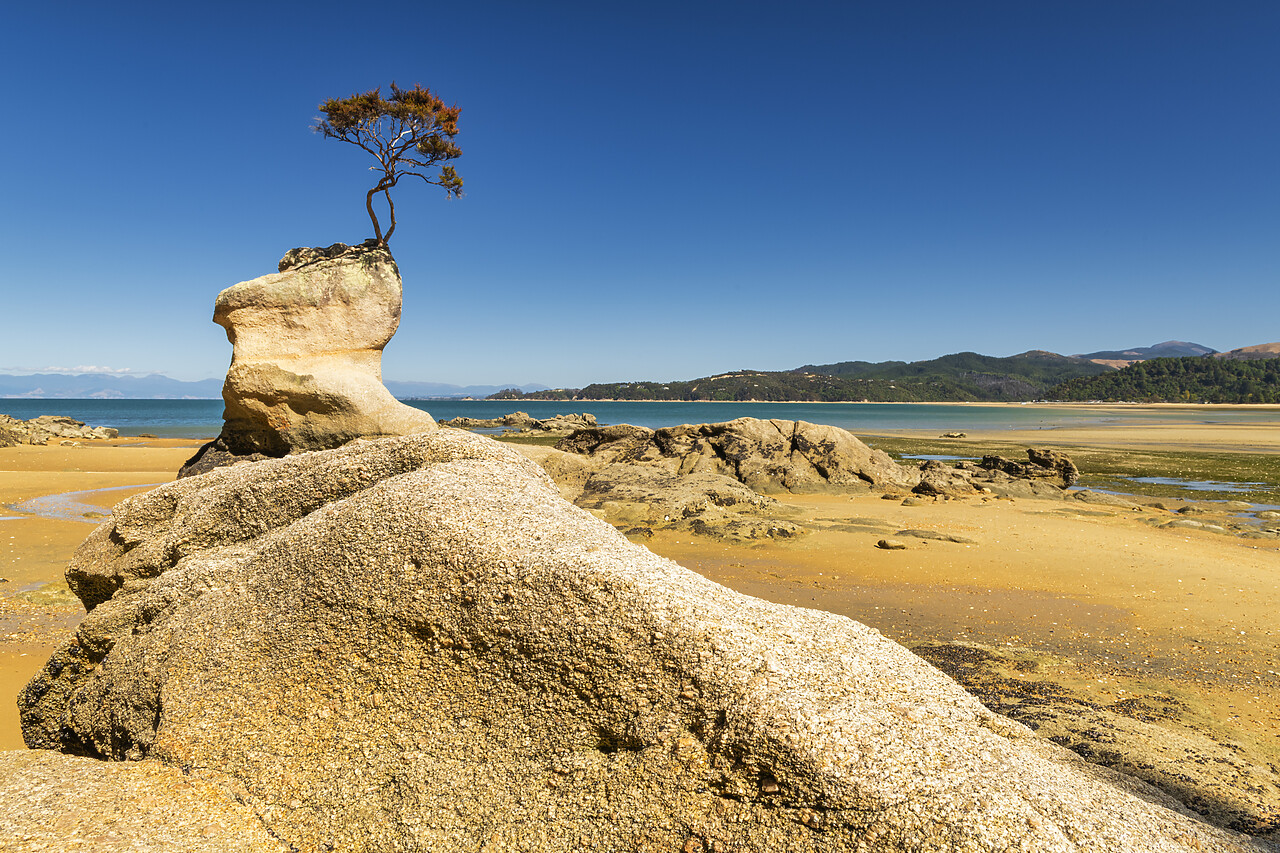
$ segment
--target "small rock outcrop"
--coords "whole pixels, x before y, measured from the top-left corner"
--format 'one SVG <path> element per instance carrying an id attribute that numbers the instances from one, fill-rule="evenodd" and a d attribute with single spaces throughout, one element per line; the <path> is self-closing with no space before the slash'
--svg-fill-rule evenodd
<path id="1" fill-rule="evenodd" d="M 912 487 L 919 479 L 918 473 L 898 464 L 882 451 L 872 450 L 850 433 L 837 427 L 794 421 L 741 418 L 730 422 L 669 427 L 654 430 L 624 424 L 577 431 L 556 446 L 561 450 L 593 456 L 612 462 L 671 462 L 679 474 L 706 472 L 729 476 L 759 493 L 844 491 L 873 486 Z"/>
<path id="2" fill-rule="evenodd" d="M 0 414 L 0 446 L 11 446 L 15 444 L 45 445 L 51 440 L 56 438 L 70 441 L 85 440 L 105 440 L 118 438 L 117 429 L 100 426 L 91 427 L 80 421 L 64 416 L 43 415 L 26 421 L 20 420 L 7 415 Z"/>
<path id="3" fill-rule="evenodd" d="M 25 689 L 20 701 L 29 746 L 180 769 L 190 784 L 210 785 L 252 810 L 272 836 L 290 849 L 427 851 L 447 849 L 736 851 L 1250 851 L 1251 840 L 1201 823 L 1143 782 L 1098 768 L 987 709 L 946 676 L 870 628 L 834 614 L 777 605 L 734 593 L 623 539 L 614 529 L 560 499 L 545 472 L 510 448 L 460 431 L 440 430 L 214 470 L 124 502 L 76 555 L 69 581 L 91 609 L 72 639 Z"/>
<path id="4" fill-rule="evenodd" d="M 557 450 L 525 448 L 524 452 L 544 467 L 560 487 L 563 496 L 627 531 L 629 525 L 672 528 L 733 540 L 797 536 L 808 531 L 788 518 L 788 507 L 766 496 L 782 493 L 885 491 L 896 496 L 909 491 L 925 498 L 949 498 L 985 495 L 1062 499 L 1079 474 L 1069 458 L 1054 450 L 1028 449 L 1029 462 L 1021 463 L 992 455 L 981 462 L 925 460 L 914 466 L 896 462 L 884 452 L 870 448 L 845 429 L 803 422 L 744 418 L 729 422 L 652 429 L 622 424 L 579 429 L 555 445 Z"/>
<path id="5" fill-rule="evenodd" d="M 926 460 L 920 465 L 920 482 L 911 490 L 917 494 L 932 497 L 962 497 L 988 492 L 1003 497 L 1030 497 L 1062 500 L 1066 494 L 1065 490 L 1078 481 L 1078 469 L 1068 456 L 1058 451 L 1029 447 L 1027 463 L 994 455 L 984 456 L 981 462 L 964 461 L 948 464 L 940 460 Z"/>
<path id="6" fill-rule="evenodd" d="M 999 471 L 1016 478 L 1027 479 L 1060 479 L 1064 488 L 1069 488 L 1078 481 L 1079 473 L 1076 465 L 1063 453 L 1049 449 L 1027 448 L 1028 462 L 1020 462 L 995 455 L 984 456 L 980 467 L 989 471 Z"/>
<path id="7" fill-rule="evenodd" d="M 518 411 L 499 418 L 474 418 L 461 416 L 440 422 L 441 426 L 468 429 L 487 429 L 512 428 L 524 431 L 536 431 L 566 435 L 576 430 L 597 427 L 598 423 L 596 417 L 591 413 L 570 414 L 566 415 L 558 414 L 551 418 L 536 419 L 524 412 Z"/>
<path id="8" fill-rule="evenodd" d="M 386 248 L 370 241 L 358 246 L 334 245 L 324 249 L 293 249 L 280 261 L 279 272 L 234 285 L 218 294 L 213 321 L 224 327 L 234 352 L 223 390 L 225 409 L 220 445 L 233 456 L 257 453 L 275 457 L 298 451 L 334 448 L 357 438 L 409 434 L 437 428 L 430 414 L 398 402 L 381 382 L 381 352 L 398 327 L 402 303 L 402 285 L 395 262 Z"/>

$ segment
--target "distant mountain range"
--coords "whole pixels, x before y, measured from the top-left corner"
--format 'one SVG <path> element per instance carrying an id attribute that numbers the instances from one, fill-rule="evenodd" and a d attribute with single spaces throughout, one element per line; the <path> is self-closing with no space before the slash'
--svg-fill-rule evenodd
<path id="1" fill-rule="evenodd" d="M 1130 364 L 1157 358 L 1171 358 L 1211 356 L 1219 359 L 1238 360 L 1256 360 L 1280 357 L 1280 342 L 1242 347 L 1225 352 L 1220 352 L 1196 343 L 1179 341 L 1167 341 L 1147 347 L 1136 347 L 1124 350 L 1102 351 L 1077 355 L 1073 357 L 1120 367 Z"/>
<path id="2" fill-rule="evenodd" d="M 1234 360 L 1251 360 L 1280 358 L 1280 341 L 1275 343 L 1263 344 L 1239 348 L 1226 352 L 1215 353 L 1214 358 Z"/>
<path id="3" fill-rule="evenodd" d="M 211 379 L 192 381 L 182 381 L 158 374 L 143 375 L 79 374 L 45 374 L 15 375 L 0 374 L 0 398 L 99 399 L 220 399 L 222 379 Z"/>
<path id="4" fill-rule="evenodd" d="M 479 385 L 461 386 L 443 383 L 412 381 L 385 380 L 384 384 L 395 397 L 400 399 L 483 398 L 513 387 L 525 392 L 533 392 L 546 390 L 548 386 L 539 384 L 531 384 L 519 386 L 511 385 Z"/>
<path id="5" fill-rule="evenodd" d="M 1049 390 L 1065 380 L 1115 371 L 1113 367 L 1039 350 L 1008 357 L 995 357 L 966 352 L 918 362 L 845 362 L 823 365 L 808 365 L 788 371 L 737 371 L 693 380 L 662 382 L 595 383 L 580 389 L 554 389 L 531 394 L 502 392 L 500 399 L 747 401 L 804 401 L 827 402 L 850 401 L 912 402 L 935 401 L 1022 401 L 1046 397 Z"/>
<path id="6" fill-rule="evenodd" d="M 208 379 L 193 381 L 176 380 L 160 374 L 138 375 L 118 375 L 94 373 L 80 374 L 43 373 L 24 375 L 0 374 L 0 398 L 71 399 L 220 399 L 223 379 Z M 429 382 L 404 382 L 389 380 L 384 383 L 394 396 L 404 399 L 486 397 L 512 385 L 478 385 L 466 386 Z M 545 389 L 545 385 L 529 384 L 518 387 L 523 391 L 533 392 Z"/>
<path id="7" fill-rule="evenodd" d="M 1168 341 L 1150 346 L 1066 356 L 1039 350 L 999 358 L 966 351 L 920 362 L 846 362 L 804 366 L 786 371 L 738 371 L 690 380 L 659 382 L 596 383 L 581 389 L 550 389 L 543 385 L 457 385 L 435 382 L 386 380 L 385 385 L 399 399 L 454 399 L 469 398 L 540 399 L 738 400 L 1015 401 L 1047 398 L 1064 399 L 1066 389 L 1074 400 L 1146 390 L 1149 386 L 1121 379 L 1093 382 L 1093 378 L 1125 371 L 1154 359 L 1206 359 L 1211 362 L 1280 360 L 1280 343 L 1260 344 L 1222 352 L 1192 342 Z M 0 374 L 0 398 L 81 399 L 220 399 L 222 379 L 180 381 L 159 374 L 137 375 L 39 373 L 26 375 Z M 1220 372 L 1208 374 L 1197 384 L 1174 389 L 1184 397 L 1209 399 L 1206 382 L 1229 375 Z M 1167 378 L 1150 396 L 1171 396 L 1173 386 Z M 1192 360 L 1186 370 L 1203 374 Z M 1257 389 L 1244 393 L 1257 401 Z M 1246 380 L 1267 382 L 1249 374 Z"/>
<path id="8" fill-rule="evenodd" d="M 1280 344 L 1248 347 L 1222 354 L 1198 344 L 1172 341 L 1150 346 L 1070 357 L 1039 350 L 1001 358 L 966 352 L 918 362 L 845 362 L 821 365 L 808 365 L 789 371 L 737 371 L 691 380 L 656 382 L 595 383 L 580 389 L 555 389 L 528 394 L 508 390 L 494 396 L 504 399 L 739 401 L 868 401 L 887 402 L 940 401 L 1026 401 L 1039 399 L 1208 401 L 1213 402 L 1273 402 L 1274 376 L 1280 375 Z M 1227 368 L 1247 360 L 1258 368 Z M 1166 362 L 1179 365 L 1161 372 Z M 1157 366 L 1144 373 L 1147 363 Z M 1102 356 L 1126 356 L 1117 360 Z"/>
<path id="9" fill-rule="evenodd" d="M 1078 355 L 1073 357 L 1101 362 L 1123 361 L 1125 364 L 1157 358 L 1174 357 L 1190 357 L 1210 355 L 1217 353 L 1214 349 L 1196 343 L 1180 341 L 1166 341 L 1146 347 L 1135 347 L 1123 350 L 1103 351 Z"/>

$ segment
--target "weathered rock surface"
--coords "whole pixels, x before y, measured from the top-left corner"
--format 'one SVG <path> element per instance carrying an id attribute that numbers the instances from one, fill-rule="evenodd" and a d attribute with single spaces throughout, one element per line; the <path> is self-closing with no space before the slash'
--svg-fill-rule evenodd
<path id="1" fill-rule="evenodd" d="M 26 853 L 83 850 L 95 853 L 223 853 L 284 853 L 289 849 L 273 837 L 251 807 L 237 802 L 229 793 L 208 782 L 193 779 L 178 768 L 159 762 L 105 762 L 44 751 L 16 751 L 0 753 L 0 850 Z"/>
<path id="2" fill-rule="evenodd" d="M 916 467 L 894 462 L 887 454 L 870 448 L 843 429 L 800 422 L 740 419 L 731 422 L 652 429 L 624 424 L 579 429 L 555 446 L 561 452 L 528 449 L 525 453 L 545 467 L 566 498 L 626 530 L 629 524 L 682 529 L 732 540 L 799 535 L 807 531 L 787 518 L 787 507 L 774 501 L 740 500 L 727 503 L 720 498 L 734 480 L 759 497 L 774 493 L 853 492 L 879 489 L 899 498 L 907 490 L 926 498 L 969 497 L 984 494 L 1005 497 L 1065 498 L 1065 484 L 1075 482 L 1078 474 L 1070 458 L 1053 450 L 1028 449 L 1028 463 L 988 456 L 982 464 L 925 460 Z M 713 508 L 733 506 L 728 513 Z"/>
<path id="3" fill-rule="evenodd" d="M 1028 448 L 1028 462 L 1013 461 L 997 455 L 984 456 L 980 467 L 989 471 L 999 471 L 1016 478 L 1029 479 L 1060 479 L 1064 488 L 1070 487 L 1078 481 L 1079 473 L 1074 463 L 1063 453 L 1047 449 Z"/>
<path id="4" fill-rule="evenodd" d="M 939 460 L 927 460 L 922 463 L 920 470 L 920 480 L 911 491 L 917 494 L 934 497 L 943 496 L 966 496 L 978 494 L 980 489 L 974 485 L 974 471 L 969 468 L 960 468 L 950 466 Z"/>
<path id="5" fill-rule="evenodd" d="M 497 442 L 460 432 L 438 431 L 214 470 L 124 502 L 77 555 L 73 585 L 93 607 L 74 637 L 22 693 L 24 732 L 31 746 L 182 768 L 194 780 L 235 794 L 283 844 L 299 849 L 426 851 L 447 849 L 739 851 L 1257 850 L 1255 843 L 1166 808 L 1173 802 L 1137 780 L 1095 767 L 987 709 L 943 674 L 870 628 L 832 614 L 772 604 L 736 594 L 624 540 L 614 529 L 561 500 L 542 469 Z"/>
<path id="6" fill-rule="evenodd" d="M 895 462 L 884 452 L 870 449 L 849 432 L 832 426 L 793 421 L 741 418 L 730 422 L 669 427 L 655 430 L 625 425 L 580 430 L 556 445 L 558 449 L 602 458 L 614 462 L 653 462 L 668 460 L 679 474 L 706 472 L 729 476 L 759 493 L 843 491 L 875 485 L 909 487 L 918 482 L 919 474 Z"/>
<path id="7" fill-rule="evenodd" d="M 11 446 L 15 444 L 46 445 L 51 439 L 82 440 L 104 440 L 118 438 L 118 431 L 113 428 L 88 426 L 83 422 L 64 416 L 43 415 L 26 421 L 20 420 L 7 415 L 0 414 L 0 446 Z"/>
<path id="8" fill-rule="evenodd" d="M 524 412 L 518 411 L 499 418 L 484 419 L 460 416 L 439 423 L 444 426 L 466 429 L 495 429 L 505 427 L 515 428 L 523 430 L 562 434 L 568 434 L 579 429 L 597 427 L 598 422 L 595 416 L 589 413 L 559 414 L 547 419 L 536 419 Z"/>
<path id="9" fill-rule="evenodd" d="M 1047 449 L 1029 448 L 1027 463 L 998 456 L 985 456 L 980 463 L 961 461 L 949 465 L 939 460 L 927 460 L 921 464 L 919 483 L 912 490 L 917 494 L 935 497 L 965 497 L 983 492 L 1002 497 L 1030 497 L 1050 499 L 1063 499 L 1066 489 L 1078 481 L 1077 466 L 1063 453 Z"/>
<path id="10" fill-rule="evenodd" d="M 333 448 L 359 437 L 409 434 L 437 428 L 429 414 L 397 401 L 381 383 L 381 352 L 398 327 L 402 303 L 402 286 L 396 265 L 387 249 L 368 243 L 353 247 L 338 243 L 325 249 L 294 249 L 281 260 L 278 273 L 239 283 L 218 294 L 213 321 L 224 327 L 234 352 L 223 390 L 225 408 L 222 441 L 233 454 L 263 453 L 274 457 L 297 451 Z"/>
<path id="11" fill-rule="evenodd" d="M 562 497 L 629 533 L 634 530 L 650 533 L 658 529 L 673 529 L 709 537 L 735 541 L 796 537 L 809 531 L 792 520 L 798 513 L 770 496 L 758 494 L 730 476 L 705 472 L 681 474 L 672 466 L 655 463 L 611 462 L 545 447 L 521 445 L 518 451 L 539 464 L 557 485 Z"/>

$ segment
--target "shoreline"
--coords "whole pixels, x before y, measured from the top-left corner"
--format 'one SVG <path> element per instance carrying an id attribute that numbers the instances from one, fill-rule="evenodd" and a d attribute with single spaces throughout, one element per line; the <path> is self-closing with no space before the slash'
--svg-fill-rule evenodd
<path id="1" fill-rule="evenodd" d="M 399 398 L 403 402 L 423 402 L 512 403 L 534 402 L 543 403 L 686 403 L 738 405 L 877 405 L 995 407 L 1100 408 L 1114 407 L 1129 410 L 1135 408 L 1181 408 L 1198 410 L 1206 408 L 1280 411 L 1280 404 L 1106 402 L 999 401 L 881 401 L 859 400 L 837 401 L 797 400 L 778 401 L 766 400 L 693 400 L 656 399 L 641 400 L 618 398 L 580 398 L 560 400 L 535 398 L 517 399 Z"/>

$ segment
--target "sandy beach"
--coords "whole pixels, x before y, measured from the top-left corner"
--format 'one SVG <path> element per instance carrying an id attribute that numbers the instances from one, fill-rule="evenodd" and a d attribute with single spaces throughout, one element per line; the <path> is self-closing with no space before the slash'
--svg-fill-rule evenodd
<path id="1" fill-rule="evenodd" d="M 866 623 L 908 646 L 939 642 L 977 644 L 1028 662 L 1014 678 L 1048 681 L 1103 705 L 1129 699 L 1177 704 L 1176 723 L 1238 745 L 1252 760 L 1280 764 L 1280 588 L 1280 540 L 1247 539 L 1205 531 L 1159 527 L 1174 514 L 1162 509 L 1095 506 L 1073 501 L 964 499 L 910 506 L 875 495 L 782 496 L 814 532 L 798 539 L 738 545 L 667 532 L 641 541 L 649 548 L 734 589 L 782 603 L 833 611 Z M 19 691 L 84 612 L 61 581 L 65 564 L 98 515 L 129 495 L 170 479 L 199 441 L 122 439 L 88 446 L 0 448 L 0 685 L 0 749 L 23 748 L 14 699 Z M 1184 425 L 1164 427 L 1101 427 L 992 434 L 1001 441 L 1064 447 L 1152 447 L 1258 453 L 1280 452 L 1280 425 Z M 24 511 L 24 501 L 49 495 L 107 489 L 76 496 L 67 518 L 47 518 Z M 876 541 L 905 529 L 925 530 L 964 541 L 906 538 L 906 550 L 877 549 Z"/>
<path id="2" fill-rule="evenodd" d="M 1280 407 L 1256 407 L 1255 411 L 1274 411 L 1274 421 L 1244 424 L 1211 422 L 1215 413 L 1207 407 L 1197 407 L 1196 414 L 1203 414 L 1207 423 L 1189 423 L 1180 418 L 1168 423 L 1121 423 L 1085 426 L 1066 426 L 1043 429 L 970 430 L 966 435 L 972 441 L 996 441 L 1014 444 L 1099 448 L 1133 448 L 1204 452 L 1280 453 Z M 937 430 L 884 430 L 879 434 L 915 438 L 937 438 Z M 1098 406 L 1080 407 L 1090 413 L 1131 412 L 1137 407 Z M 1186 407 L 1148 406 L 1142 408 L 1157 414 L 1163 411 L 1185 413 Z"/>

